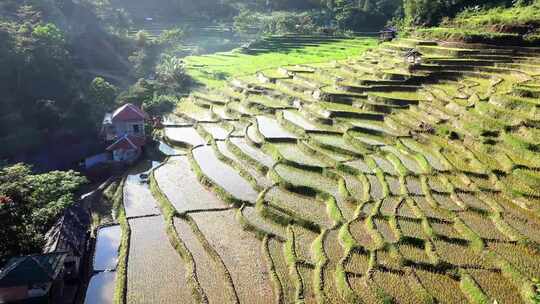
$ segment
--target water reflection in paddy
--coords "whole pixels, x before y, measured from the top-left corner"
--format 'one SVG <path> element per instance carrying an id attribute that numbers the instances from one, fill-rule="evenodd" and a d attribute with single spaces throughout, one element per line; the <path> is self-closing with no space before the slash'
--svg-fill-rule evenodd
<path id="1" fill-rule="evenodd" d="M 116 277 L 116 272 L 102 272 L 97 274 L 92 277 L 87 290 L 84 304 L 112 304 L 114 299 L 114 293 Z"/>
<path id="2" fill-rule="evenodd" d="M 185 143 L 191 146 L 195 146 L 204 145 L 206 142 L 193 127 L 180 127 L 178 128 L 165 128 L 165 136 L 171 140 L 177 142 Z"/>
<path id="3" fill-rule="evenodd" d="M 118 251 L 120 243 L 121 237 L 121 229 L 118 225 L 116 226 L 105 227 L 98 230 L 94 260 L 94 270 L 96 271 L 115 270 L 118 262 Z"/>
<path id="4" fill-rule="evenodd" d="M 213 149 L 209 146 L 205 146 L 194 149 L 193 153 L 195 160 L 201 168 L 203 173 L 235 197 L 245 201 L 255 202 L 257 198 L 258 194 L 246 180 L 242 177 L 232 168 L 219 160 L 214 153 Z"/>

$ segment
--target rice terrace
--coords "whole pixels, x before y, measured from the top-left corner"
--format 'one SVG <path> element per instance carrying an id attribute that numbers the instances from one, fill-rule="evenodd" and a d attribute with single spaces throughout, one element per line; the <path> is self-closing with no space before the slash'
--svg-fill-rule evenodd
<path id="1" fill-rule="evenodd" d="M 536 291 L 532 280 L 540 273 L 538 202 L 538 157 L 532 148 L 538 140 L 536 128 L 539 80 L 535 75 L 538 49 L 444 43 L 408 38 L 385 43 L 350 59 L 265 69 L 251 75 L 242 75 L 215 89 L 193 93 L 182 102 L 162 131 L 164 141 L 180 149 L 178 155 L 171 156 L 151 177 L 151 188 L 163 212 L 169 237 L 189 271 L 187 284 L 194 302 L 291 303 L 376 303 L 380 302 L 411 303 L 528 303 Z M 423 53 L 423 64 L 411 67 L 403 63 L 403 55 L 414 47 Z M 209 59 L 187 58 L 188 64 Z M 293 40 L 306 40 L 310 37 L 287 37 Z"/>
<path id="2" fill-rule="evenodd" d="M 97 121 L 99 142 L 91 147 L 76 171 L 53 171 L 72 167 L 53 167 L 51 147 L 32 159 L 13 149 L 0 164 L 0 221 L 7 224 L 0 234 L 0 290 L 0 303 L 152 304 L 195 303 L 329 303 L 405 303 L 540 304 L 540 1 L 437 1 L 430 4 L 420 0 L 304 1 L 162 1 L 100 1 L 77 5 L 92 9 L 97 19 L 117 22 L 100 24 L 109 37 L 100 42 L 104 52 L 131 44 L 131 55 L 123 59 L 121 51 L 92 62 L 78 48 L 68 47 L 84 80 L 91 73 L 91 87 L 78 95 L 95 101 L 73 105 L 55 121 L 49 112 L 66 104 L 53 101 L 44 88 L 34 106 L 48 113 L 44 119 L 69 124 L 71 112 L 84 104 L 88 119 Z M 24 15 L 33 31 L 26 39 L 42 39 L 48 25 L 31 24 L 31 18 L 53 18 L 46 5 L 31 1 L 25 7 L 10 1 L 0 11 L 17 10 L 0 23 L 0 34 L 25 35 L 13 30 Z M 123 13 L 134 19 L 122 31 L 114 31 Z M 68 34 L 60 42 L 49 37 L 46 43 L 72 43 Z M 176 28 L 178 16 L 193 23 Z M 5 109 L 16 112 L 17 95 Z M 117 56 L 117 66 L 99 61 Z M 22 111 L 5 118 L 9 122 L 24 115 Z M 72 152 L 70 141 L 56 142 Z M 16 35 L 15 43 L 32 43 Z M 51 169 L 40 168 L 42 158 Z M 2 134 L 1 143 L 12 140 Z M 62 21 L 74 25 L 70 17 Z"/>

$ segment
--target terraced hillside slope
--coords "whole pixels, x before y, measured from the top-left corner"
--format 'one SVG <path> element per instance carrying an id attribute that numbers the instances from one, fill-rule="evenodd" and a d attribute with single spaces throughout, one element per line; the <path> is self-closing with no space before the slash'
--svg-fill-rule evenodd
<path id="1" fill-rule="evenodd" d="M 151 188 L 163 211 L 170 240 L 182 257 L 194 301 L 202 303 L 488 303 L 531 303 L 539 291 L 533 281 L 540 276 L 540 155 L 537 148 L 540 137 L 540 64 L 539 49 L 480 45 L 451 45 L 435 42 L 403 39 L 374 48 L 358 58 L 321 64 L 287 66 L 232 80 L 225 88 L 192 94 L 167 121 L 163 139 L 177 150 L 151 177 Z M 413 47 L 424 55 L 421 65 L 408 65 L 402 56 Z"/>
<path id="2" fill-rule="evenodd" d="M 359 37 L 352 39 L 350 37 L 301 35 L 286 35 L 282 36 L 268 36 L 229 52 L 223 52 L 199 56 L 189 56 L 185 58 L 187 72 L 196 82 L 208 87 L 221 88 L 227 85 L 227 79 L 234 77 L 244 76 L 254 74 L 259 71 L 275 69 L 282 65 L 301 64 L 319 62 L 326 62 L 332 60 L 342 60 L 352 56 L 356 56 L 368 48 L 375 46 L 376 42 L 374 38 Z"/>

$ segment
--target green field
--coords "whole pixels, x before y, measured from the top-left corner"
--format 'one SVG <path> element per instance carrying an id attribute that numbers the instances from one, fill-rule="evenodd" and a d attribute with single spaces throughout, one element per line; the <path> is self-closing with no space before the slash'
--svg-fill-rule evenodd
<path id="1" fill-rule="evenodd" d="M 221 87 L 225 86 L 228 80 L 238 77 L 255 74 L 256 72 L 274 69 L 283 66 L 311 63 L 316 63 L 327 62 L 333 60 L 341 60 L 360 55 L 362 52 L 376 44 L 376 40 L 368 38 L 344 39 L 331 39 L 327 40 L 319 38 L 314 38 L 320 45 L 314 45 L 307 42 L 295 44 L 294 47 L 287 46 L 285 42 L 280 42 L 273 43 L 271 37 L 262 45 L 268 49 L 261 49 L 261 52 L 256 54 L 244 54 L 237 50 L 230 52 L 219 53 L 201 56 L 190 56 L 185 58 L 188 74 L 192 76 L 195 81 L 209 87 Z"/>

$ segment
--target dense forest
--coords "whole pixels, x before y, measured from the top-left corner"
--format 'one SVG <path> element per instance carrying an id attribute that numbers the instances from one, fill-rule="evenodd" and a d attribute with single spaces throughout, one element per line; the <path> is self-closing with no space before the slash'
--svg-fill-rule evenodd
<path id="1" fill-rule="evenodd" d="M 391 24 L 403 30 L 462 22 L 475 13 L 512 7 L 516 9 L 530 5 L 526 11 L 535 14 L 538 10 L 538 2 L 523 0 L 402 0 L 244 0 L 154 0 L 2 0 L 0 6 L 0 105 L 3 110 L 0 116 L 0 157 L 3 161 L 0 177 L 0 217 L 3 223 L 14 223 L 1 226 L 0 258 L 13 254 L 29 253 L 36 250 L 42 241 L 40 237 L 60 211 L 73 201 L 75 192 L 86 180 L 74 172 L 35 173 L 26 165 L 12 165 L 17 161 L 24 161 L 33 153 L 45 147 L 68 147 L 81 142 L 95 142 L 103 114 L 126 101 L 141 105 L 151 114 L 160 114 L 172 110 L 180 97 L 188 92 L 193 83 L 185 72 L 181 58 L 176 56 L 185 36 L 189 34 L 189 28 L 172 26 L 152 39 L 145 31 L 130 32 L 134 28 L 140 30 L 149 19 L 175 24 L 187 20 L 210 24 L 228 24 L 238 35 L 253 35 L 299 33 L 318 33 L 350 35 L 361 32 L 375 32 Z M 66 169 L 72 167 L 86 153 L 92 153 L 90 148 L 66 160 L 64 167 L 51 169 Z M 527 21 L 517 27 L 519 32 L 528 33 L 532 24 Z M 50 192 L 48 187 L 59 185 L 56 192 Z M 490 22 L 481 23 L 482 28 L 491 27 Z M 515 31 L 515 27 L 496 30 Z M 26 241 L 15 245 L 17 238 Z"/>

